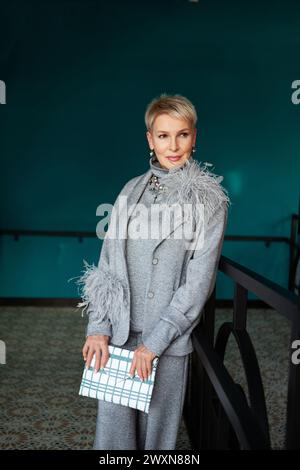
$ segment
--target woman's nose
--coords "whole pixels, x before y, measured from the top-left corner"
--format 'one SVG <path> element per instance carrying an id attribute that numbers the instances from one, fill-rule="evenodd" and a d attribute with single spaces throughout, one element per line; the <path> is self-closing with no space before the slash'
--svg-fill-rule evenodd
<path id="1" fill-rule="evenodd" d="M 175 152 L 178 148 L 177 142 L 175 138 L 174 140 L 171 140 L 170 150 Z"/>

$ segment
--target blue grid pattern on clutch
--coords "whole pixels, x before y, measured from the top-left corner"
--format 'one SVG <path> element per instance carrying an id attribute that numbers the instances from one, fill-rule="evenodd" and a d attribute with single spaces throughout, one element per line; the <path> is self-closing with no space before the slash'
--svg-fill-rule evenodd
<path id="1" fill-rule="evenodd" d="M 133 358 L 134 351 L 109 345 L 109 358 L 105 367 L 102 371 L 94 372 L 95 358 L 94 354 L 89 369 L 85 367 L 83 372 L 82 379 L 80 386 L 79 395 L 85 396 L 118 404 L 135 408 L 148 413 L 153 389 L 157 366 L 159 359 L 157 356 L 152 362 L 152 371 L 147 380 L 142 381 L 136 373 L 132 379 L 129 374 Z"/>

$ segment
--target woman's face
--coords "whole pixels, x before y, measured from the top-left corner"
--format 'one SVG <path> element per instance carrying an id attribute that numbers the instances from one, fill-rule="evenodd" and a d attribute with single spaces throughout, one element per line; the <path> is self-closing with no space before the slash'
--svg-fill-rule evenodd
<path id="1" fill-rule="evenodd" d="M 189 159 L 192 153 L 192 147 L 195 145 L 197 128 L 192 129 L 190 123 L 183 118 L 176 118 L 172 117 L 167 114 L 160 114 L 155 118 L 151 132 L 147 131 L 147 137 L 150 148 L 153 149 L 161 166 L 164 168 L 168 169 L 183 165 L 185 161 Z"/>

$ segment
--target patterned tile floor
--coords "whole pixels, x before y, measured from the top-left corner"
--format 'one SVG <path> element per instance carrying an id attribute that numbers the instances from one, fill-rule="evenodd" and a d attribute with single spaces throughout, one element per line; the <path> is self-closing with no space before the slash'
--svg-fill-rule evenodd
<path id="1" fill-rule="evenodd" d="M 0 449 L 91 449 L 95 430 L 97 402 L 78 395 L 80 381 L 84 364 L 81 353 L 84 340 L 84 328 L 85 322 L 77 308 L 31 307 L 0 307 L 0 339 L 6 342 L 6 365 L 0 365 Z M 281 448 L 283 444 L 286 391 L 288 364 L 289 326 L 287 321 L 271 310 L 249 310 L 248 328 L 256 349 L 263 376 L 270 422 L 272 444 L 273 448 Z M 237 348 L 231 339 L 224 363 L 241 384 L 245 382 Z M 190 450 L 190 445 L 183 421 L 178 435 L 177 450 Z M 225 310 L 217 310 L 217 324 L 230 318 L 230 312 Z"/>

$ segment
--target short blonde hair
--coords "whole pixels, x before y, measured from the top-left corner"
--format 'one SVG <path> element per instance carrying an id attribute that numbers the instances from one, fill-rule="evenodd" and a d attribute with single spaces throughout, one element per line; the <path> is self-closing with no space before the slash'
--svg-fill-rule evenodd
<path id="1" fill-rule="evenodd" d="M 197 115 L 196 110 L 194 106 L 189 99 L 179 94 L 171 95 L 164 93 L 158 97 L 154 98 L 148 105 L 146 109 L 145 116 L 145 123 L 148 131 L 151 131 L 153 126 L 154 121 L 157 116 L 164 113 L 176 118 L 184 118 L 190 123 L 192 128 L 196 128 L 197 119 Z"/>

